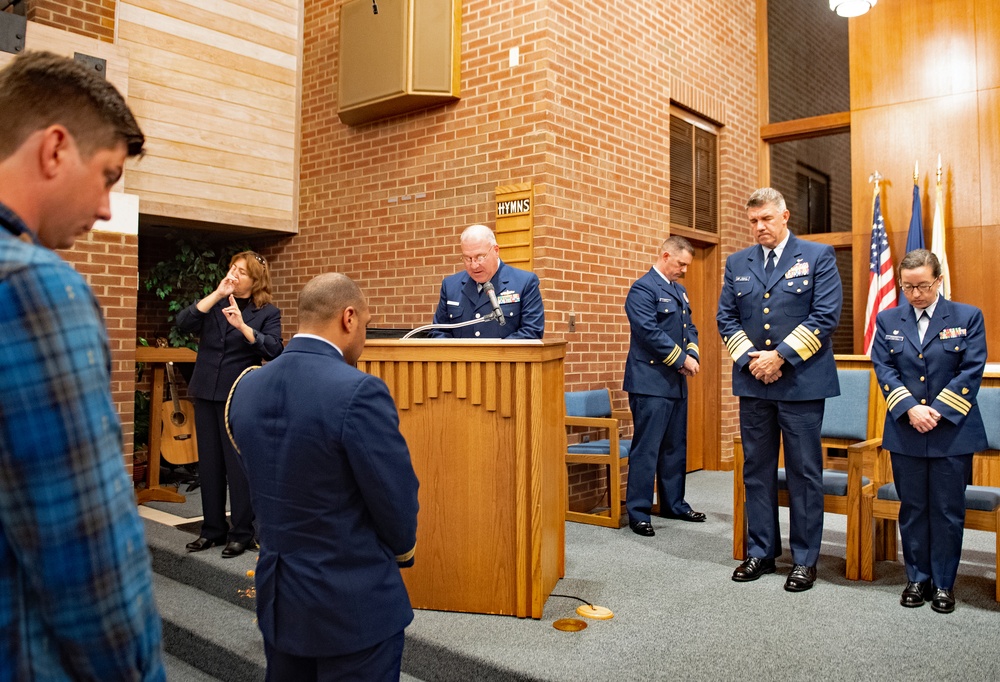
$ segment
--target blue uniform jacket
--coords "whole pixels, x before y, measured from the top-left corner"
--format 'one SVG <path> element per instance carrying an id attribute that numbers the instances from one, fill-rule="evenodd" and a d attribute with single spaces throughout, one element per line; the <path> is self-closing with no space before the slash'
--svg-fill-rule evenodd
<path id="1" fill-rule="evenodd" d="M 277 357 L 282 351 L 280 311 L 271 303 L 258 308 L 251 301 L 242 312 L 245 323 L 254 329 L 256 337 L 254 343 L 248 343 L 245 337 L 225 319 L 222 309 L 229 306 L 228 300 L 222 300 L 207 313 L 203 313 L 193 304 L 177 314 L 176 326 L 182 332 L 199 334 L 199 347 L 193 375 L 188 387 L 188 394 L 194 398 L 217 401 L 225 401 L 234 382 L 241 372 L 246 368 Z"/>
<path id="2" fill-rule="evenodd" d="M 628 392 L 670 398 L 686 398 L 686 377 L 679 372 L 689 354 L 699 360 L 697 330 L 692 320 L 686 291 L 680 283 L 670 284 L 652 267 L 647 273 L 633 284 L 626 298 L 625 309 L 630 325 L 630 345 L 624 373 L 623 389 Z"/>
<path id="3" fill-rule="evenodd" d="M 258 624 L 266 642 L 285 653 L 306 657 L 339 656 L 373 646 L 403 630 L 414 617 L 398 565 L 411 565 L 416 538 L 419 487 L 405 441 L 399 430 L 398 413 L 384 382 L 347 364 L 335 347 L 318 338 L 294 337 L 279 358 L 245 375 L 234 388 L 228 416 L 232 437 L 245 462 L 253 506 L 259 524 L 260 552 L 255 575 Z"/>
<path id="4" fill-rule="evenodd" d="M 432 335 L 439 338 L 476 338 L 541 339 L 544 331 L 544 313 L 538 278 L 534 273 L 521 270 L 505 264 L 501 261 L 498 269 L 491 280 L 499 303 L 506 319 L 506 326 L 500 326 L 496 320 L 449 330 L 433 330 Z M 442 281 L 439 304 L 434 316 L 434 324 L 462 322 L 491 314 L 492 310 L 487 294 L 477 291 L 477 283 L 464 271 L 448 277 Z"/>
<path id="5" fill-rule="evenodd" d="M 987 439 L 981 415 L 976 401 L 987 358 L 987 348 L 984 319 L 980 310 L 972 306 L 951 301 L 940 297 L 921 344 L 913 307 L 907 304 L 878 313 L 871 357 L 888 409 L 884 426 L 883 447 L 891 452 L 913 457 L 937 457 L 970 454 L 987 448 Z M 907 410 L 919 404 L 929 405 L 943 416 L 937 427 L 922 435 L 909 424 Z"/>
<path id="6" fill-rule="evenodd" d="M 718 328 L 733 360 L 733 393 L 737 396 L 774 400 L 796 401 L 813 400 L 839 395 L 840 391 L 831 341 L 831 337 L 839 322 L 842 304 L 842 287 L 833 248 L 827 245 L 801 240 L 791 234 L 770 278 L 765 278 L 763 251 L 761 245 L 754 245 L 730 256 L 726 263 L 723 288 L 717 313 Z M 769 385 L 754 378 L 747 367 L 752 358 L 747 354 L 756 350 L 777 350 L 784 358 L 781 378 Z"/>

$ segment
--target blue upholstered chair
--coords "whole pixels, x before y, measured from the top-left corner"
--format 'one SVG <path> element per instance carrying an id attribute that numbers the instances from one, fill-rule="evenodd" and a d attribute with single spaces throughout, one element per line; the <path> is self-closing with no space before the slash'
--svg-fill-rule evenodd
<path id="1" fill-rule="evenodd" d="M 586 512 L 566 511 L 566 520 L 614 528 L 622 527 L 622 487 L 621 466 L 628 463 L 631 441 L 618 438 L 622 421 L 632 419 L 629 411 L 613 411 L 611 401 L 610 390 L 605 388 L 585 391 L 566 392 L 565 397 L 566 412 L 565 425 L 569 427 L 582 427 L 592 431 L 607 431 L 607 438 L 576 443 L 567 447 L 566 464 L 593 464 L 606 466 L 608 470 L 608 507 Z"/>
<path id="2" fill-rule="evenodd" d="M 856 580 L 860 577 L 861 543 L 860 529 L 862 492 L 871 486 L 871 480 L 862 474 L 873 468 L 876 451 L 881 442 L 880 424 L 874 417 L 875 412 L 870 405 L 873 388 L 873 376 L 868 359 L 843 361 L 838 357 L 838 378 L 842 394 L 826 400 L 821 434 L 824 451 L 828 448 L 847 449 L 847 471 L 828 467 L 825 456 L 823 475 L 824 512 L 847 515 L 846 578 Z M 747 534 L 745 511 L 745 489 L 743 479 L 743 452 L 741 438 L 737 435 L 734 440 L 734 473 L 733 556 L 740 561 L 746 558 Z M 778 468 L 778 504 L 787 507 L 789 503 L 785 470 Z"/>
<path id="3" fill-rule="evenodd" d="M 888 451 L 880 451 L 876 468 L 875 482 L 864 501 L 864 521 L 862 579 L 870 580 L 874 579 L 874 560 L 895 560 L 897 556 L 897 527 L 899 500 L 892 478 L 891 465 Z M 969 485 L 966 489 L 966 529 L 990 531 L 997 534 L 996 551 L 996 600 L 1000 601 L 1000 499 L 1000 487 L 981 485 Z M 988 449 L 973 456 L 973 484 L 985 477 L 990 470 L 1000 472 L 1000 393 L 1000 387 L 984 387 L 978 392 L 977 401 L 987 432 Z"/>

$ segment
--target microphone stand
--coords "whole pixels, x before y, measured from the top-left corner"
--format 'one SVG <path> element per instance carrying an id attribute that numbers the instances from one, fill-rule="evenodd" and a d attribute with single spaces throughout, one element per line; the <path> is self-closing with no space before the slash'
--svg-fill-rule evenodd
<path id="1" fill-rule="evenodd" d="M 479 324 L 484 322 L 498 320 L 502 316 L 502 312 L 498 315 L 496 310 L 485 316 L 457 323 L 428 324 L 414 329 L 403 336 L 400 340 L 405 340 L 410 338 L 416 334 L 424 331 L 436 329 L 452 329 Z"/>

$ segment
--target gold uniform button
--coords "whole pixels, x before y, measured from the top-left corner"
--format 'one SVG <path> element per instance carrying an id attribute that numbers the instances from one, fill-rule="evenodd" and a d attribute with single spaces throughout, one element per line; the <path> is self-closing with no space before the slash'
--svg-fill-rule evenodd
<path id="1" fill-rule="evenodd" d="M 771 345 L 771 340 L 769 339 L 768 338 L 765 342 L 766 345 Z"/>
<path id="2" fill-rule="evenodd" d="M 763 310 L 764 315 L 769 313 L 769 308 L 765 307 Z"/>
<path id="3" fill-rule="evenodd" d="M 770 324 L 765 324 L 764 326 L 765 330 L 769 330 L 770 328 Z"/>
<path id="4" fill-rule="evenodd" d="M 770 295 L 769 293 L 765 293 L 764 296 L 765 299 L 767 299 L 771 296 Z"/>
<path id="5" fill-rule="evenodd" d="M 923 359 L 923 356 L 921 352 L 919 355 L 918 353 L 918 358 L 921 359 Z"/>
<path id="6" fill-rule="evenodd" d="M 650 360 L 650 364 L 655 364 L 655 361 L 654 360 Z"/>
<path id="7" fill-rule="evenodd" d="M 682 326 L 685 328 L 688 326 L 686 323 Z"/>
<path id="8" fill-rule="evenodd" d="M 803 283 L 803 285 L 808 285 L 808 280 L 804 280 Z"/>
<path id="9" fill-rule="evenodd" d="M 921 404 L 926 404 L 926 399 L 921 399 Z"/>
<path id="10" fill-rule="evenodd" d="M 791 281 L 787 283 L 789 287 L 793 286 L 793 281 L 792 283 Z"/>
<path id="11" fill-rule="evenodd" d="M 801 293 L 802 289 L 800 288 L 796 289 L 797 294 L 798 293 Z"/>
<path id="12" fill-rule="evenodd" d="M 925 381 L 925 377 L 923 376 L 921 376 L 920 379 L 921 382 L 924 382 Z"/>
<path id="13" fill-rule="evenodd" d="M 960 346 L 955 346 L 954 350 L 957 351 L 961 350 L 960 349 Z"/>

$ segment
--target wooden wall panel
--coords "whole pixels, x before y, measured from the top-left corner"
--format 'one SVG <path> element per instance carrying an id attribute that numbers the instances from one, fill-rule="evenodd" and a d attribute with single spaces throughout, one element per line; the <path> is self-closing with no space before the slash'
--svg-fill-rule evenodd
<path id="1" fill-rule="evenodd" d="M 119 3 L 119 43 L 130 50 L 131 104 L 147 137 L 147 156 L 127 172 L 129 182 L 140 197 L 140 209 L 144 222 L 248 230 L 297 231 L 298 94 L 300 65 L 301 3 L 296 0 L 202 0 L 196 3 L 167 0 L 129 0 Z"/>
<path id="2" fill-rule="evenodd" d="M 977 88 L 976 62 L 977 56 L 976 10 L 995 1 L 988 0 L 882 0 L 876 10 L 850 21 L 851 109 L 857 109 L 973 91 Z"/>
<path id="3" fill-rule="evenodd" d="M 982 223 L 986 225 L 1000 225 L 1000 89 L 995 88 L 979 92 L 979 124 L 981 139 L 980 171 L 982 198 Z M 1000 46 L 1000 37 L 995 45 Z"/>
<path id="4" fill-rule="evenodd" d="M 997 361 L 1000 357 L 1000 295 L 997 295 L 998 288 L 997 265 L 997 246 L 1000 242 L 1000 225 L 990 225 L 982 227 L 982 240 L 981 249 L 984 266 L 980 306 L 984 314 L 987 330 L 987 341 L 990 360 Z"/>
<path id="5" fill-rule="evenodd" d="M 1000 4 L 992 0 L 978 2 L 975 9 L 975 19 L 977 34 L 977 58 L 978 86 L 980 90 L 1000 87 L 1000 54 L 996 48 L 1000 43 Z"/>

